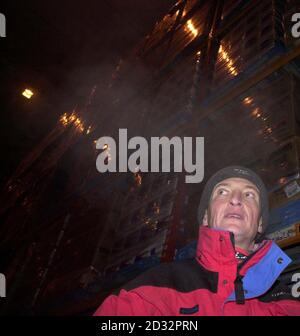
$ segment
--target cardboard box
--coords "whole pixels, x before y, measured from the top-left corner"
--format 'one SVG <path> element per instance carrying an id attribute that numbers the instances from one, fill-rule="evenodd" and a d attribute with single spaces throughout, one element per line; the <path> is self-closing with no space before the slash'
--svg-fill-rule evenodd
<path id="1" fill-rule="evenodd" d="M 268 235 L 268 238 L 273 240 L 281 247 L 287 247 L 300 242 L 300 224 L 299 222 L 294 224 L 287 228 L 274 232 L 273 233 Z"/>
<path id="2" fill-rule="evenodd" d="M 299 173 L 300 173 L 300 137 L 295 136 L 289 139 L 281 144 L 278 149 L 271 153 L 266 160 L 266 172 L 264 177 L 268 185 L 273 187 L 280 186 L 280 181 L 281 181 Z"/>
<path id="3" fill-rule="evenodd" d="M 270 209 L 276 208 L 282 206 L 288 202 L 300 199 L 300 178 L 293 180 L 285 184 L 280 188 L 277 189 L 273 191 L 269 194 L 269 203 Z"/>
<path id="4" fill-rule="evenodd" d="M 269 225 L 268 225 L 266 233 L 269 233 L 277 231 L 287 227 L 299 221 L 300 223 L 300 200 L 297 200 L 286 203 L 283 207 L 275 208 L 270 211 Z"/>

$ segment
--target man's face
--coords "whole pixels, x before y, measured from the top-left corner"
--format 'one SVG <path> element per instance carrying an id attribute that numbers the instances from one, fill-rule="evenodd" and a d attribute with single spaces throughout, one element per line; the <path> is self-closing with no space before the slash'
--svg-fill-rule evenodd
<path id="1" fill-rule="evenodd" d="M 239 178 L 229 178 L 222 181 L 215 186 L 212 193 L 208 210 L 205 215 L 203 220 L 203 224 L 212 228 L 230 231 L 234 233 L 236 245 L 247 250 L 251 248 L 257 232 L 261 232 L 260 201 L 260 194 L 258 188 L 251 182 L 245 179 Z"/>

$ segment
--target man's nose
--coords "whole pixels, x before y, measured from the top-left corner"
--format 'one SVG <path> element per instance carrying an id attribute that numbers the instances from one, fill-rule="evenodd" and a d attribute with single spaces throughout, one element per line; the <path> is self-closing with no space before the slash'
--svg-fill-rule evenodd
<path id="1" fill-rule="evenodd" d="M 237 190 L 234 190 L 231 195 L 230 202 L 230 204 L 236 206 L 236 205 L 240 206 L 242 203 L 242 195 L 241 191 Z"/>

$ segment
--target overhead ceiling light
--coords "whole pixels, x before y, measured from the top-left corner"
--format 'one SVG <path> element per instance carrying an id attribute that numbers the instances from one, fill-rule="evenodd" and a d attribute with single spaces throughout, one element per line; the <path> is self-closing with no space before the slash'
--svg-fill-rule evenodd
<path id="1" fill-rule="evenodd" d="M 31 99 L 34 94 L 30 89 L 25 89 L 22 94 L 22 95 L 28 99 Z"/>

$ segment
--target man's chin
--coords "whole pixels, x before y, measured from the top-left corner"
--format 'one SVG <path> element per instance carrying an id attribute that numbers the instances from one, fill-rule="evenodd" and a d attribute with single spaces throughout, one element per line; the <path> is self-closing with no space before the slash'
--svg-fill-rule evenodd
<path id="1" fill-rule="evenodd" d="M 222 223 L 221 228 L 222 226 L 222 229 L 233 232 L 240 232 L 244 226 L 244 223 L 241 221 L 235 221 L 237 222 Z"/>
<path id="2" fill-rule="evenodd" d="M 244 236 L 245 233 L 243 231 L 240 226 L 236 225 L 226 225 L 219 229 L 225 230 L 223 231 L 228 231 L 234 234 L 235 239 L 239 237 Z"/>

